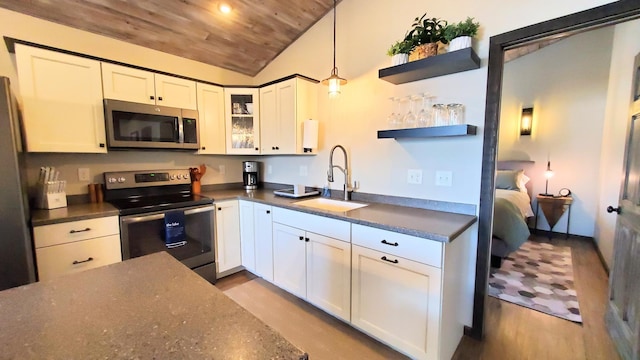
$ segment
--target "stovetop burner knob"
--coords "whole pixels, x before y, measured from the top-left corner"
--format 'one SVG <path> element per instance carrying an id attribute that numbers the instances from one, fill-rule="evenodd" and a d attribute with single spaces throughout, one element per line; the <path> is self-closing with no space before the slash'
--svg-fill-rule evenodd
<path id="1" fill-rule="evenodd" d="M 119 177 L 117 181 L 120 183 L 123 183 L 127 180 L 123 177 Z"/>
<path id="2" fill-rule="evenodd" d="M 175 180 L 176 178 L 177 177 L 173 174 L 170 175 L 170 180 Z"/>
<path id="3" fill-rule="evenodd" d="M 112 177 L 110 178 L 108 178 L 108 182 L 110 183 L 114 183 L 117 182 L 117 179 Z"/>

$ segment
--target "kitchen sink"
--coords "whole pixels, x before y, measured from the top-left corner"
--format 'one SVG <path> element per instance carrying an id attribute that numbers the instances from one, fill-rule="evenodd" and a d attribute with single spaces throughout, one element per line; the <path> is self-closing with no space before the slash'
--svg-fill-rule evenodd
<path id="1" fill-rule="evenodd" d="M 336 200 L 324 198 L 316 198 L 314 199 L 306 200 L 295 202 L 292 204 L 323 210 L 337 212 L 344 212 L 355 209 L 360 208 L 367 206 L 367 204 L 357 203 L 345 201 Z"/>

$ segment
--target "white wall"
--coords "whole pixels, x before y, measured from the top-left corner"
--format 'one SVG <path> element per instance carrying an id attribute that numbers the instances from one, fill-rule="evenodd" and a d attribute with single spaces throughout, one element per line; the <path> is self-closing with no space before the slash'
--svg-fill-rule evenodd
<path id="1" fill-rule="evenodd" d="M 629 120 L 629 106 L 631 98 L 633 73 L 633 63 L 635 55 L 640 52 L 640 43 L 637 36 L 640 32 L 640 20 L 633 21 L 615 26 L 615 32 L 613 40 L 612 65 L 610 70 L 605 119 L 603 130 L 599 192 L 595 238 L 599 248 L 608 266 L 611 266 L 613 255 L 613 243 L 616 219 L 615 214 L 609 214 L 604 210 L 610 205 L 616 207 L 618 203 L 623 165 L 623 157 L 627 128 Z"/>
<path id="2" fill-rule="evenodd" d="M 253 84 L 253 78 L 238 73 L 109 38 L 42 20 L 0 8 L 0 35 L 49 46 L 180 75 L 222 84 Z M 173 152 L 156 152 L 129 151 L 125 152 L 111 152 L 105 155 L 73 154 L 30 154 L 27 158 L 29 183 L 33 185 L 37 180 L 39 166 L 55 166 L 61 170 L 61 179 L 68 180 L 68 194 L 87 194 L 87 183 L 78 181 L 77 168 L 86 167 L 90 169 L 92 176 L 92 182 L 103 182 L 100 177 L 103 171 L 111 171 L 168 168 L 184 168 L 196 166 L 203 163 L 209 166 L 208 172 L 202 179 L 203 184 L 209 184 L 241 181 L 241 157 L 198 155 Z M 19 89 L 15 65 L 14 55 L 9 53 L 5 46 L 0 46 L 0 76 L 8 76 L 15 91 Z M 225 165 L 225 175 L 219 172 L 219 165 Z"/>
<path id="3" fill-rule="evenodd" d="M 546 192 L 544 173 L 549 157 L 554 175 L 549 181 L 548 193 L 557 194 L 562 187 L 571 189 L 574 201 L 571 208 L 570 234 L 593 236 L 598 202 L 598 189 L 602 135 L 614 28 L 607 27 L 572 36 L 505 64 L 504 68 L 498 153 L 499 160 L 534 160 L 536 165 L 527 174 L 532 180 L 535 212 L 535 194 Z M 521 108 L 534 107 L 534 118 L 532 136 L 519 136 Z M 554 227 L 554 231 L 564 232 L 568 218 L 565 214 Z M 540 210 L 538 229 L 549 229 L 547 222 Z"/>

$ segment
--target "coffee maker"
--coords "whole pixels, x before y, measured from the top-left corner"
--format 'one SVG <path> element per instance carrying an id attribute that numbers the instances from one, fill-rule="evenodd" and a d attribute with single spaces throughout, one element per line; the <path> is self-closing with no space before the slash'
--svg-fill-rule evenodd
<path id="1" fill-rule="evenodd" d="M 245 189 L 250 190 L 257 189 L 258 185 L 258 180 L 259 176 L 258 169 L 258 162 L 254 161 L 243 161 L 243 181 Z"/>

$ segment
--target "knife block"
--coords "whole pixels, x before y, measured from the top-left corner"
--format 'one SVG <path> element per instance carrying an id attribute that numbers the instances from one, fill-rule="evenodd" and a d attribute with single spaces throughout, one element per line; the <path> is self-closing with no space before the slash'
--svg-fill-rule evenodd
<path id="1" fill-rule="evenodd" d="M 53 189 L 62 188 L 58 186 L 57 182 L 49 182 L 47 183 L 39 183 L 38 186 L 36 200 L 36 207 L 40 209 L 53 209 L 65 207 L 67 206 L 66 191 L 50 192 Z"/>

